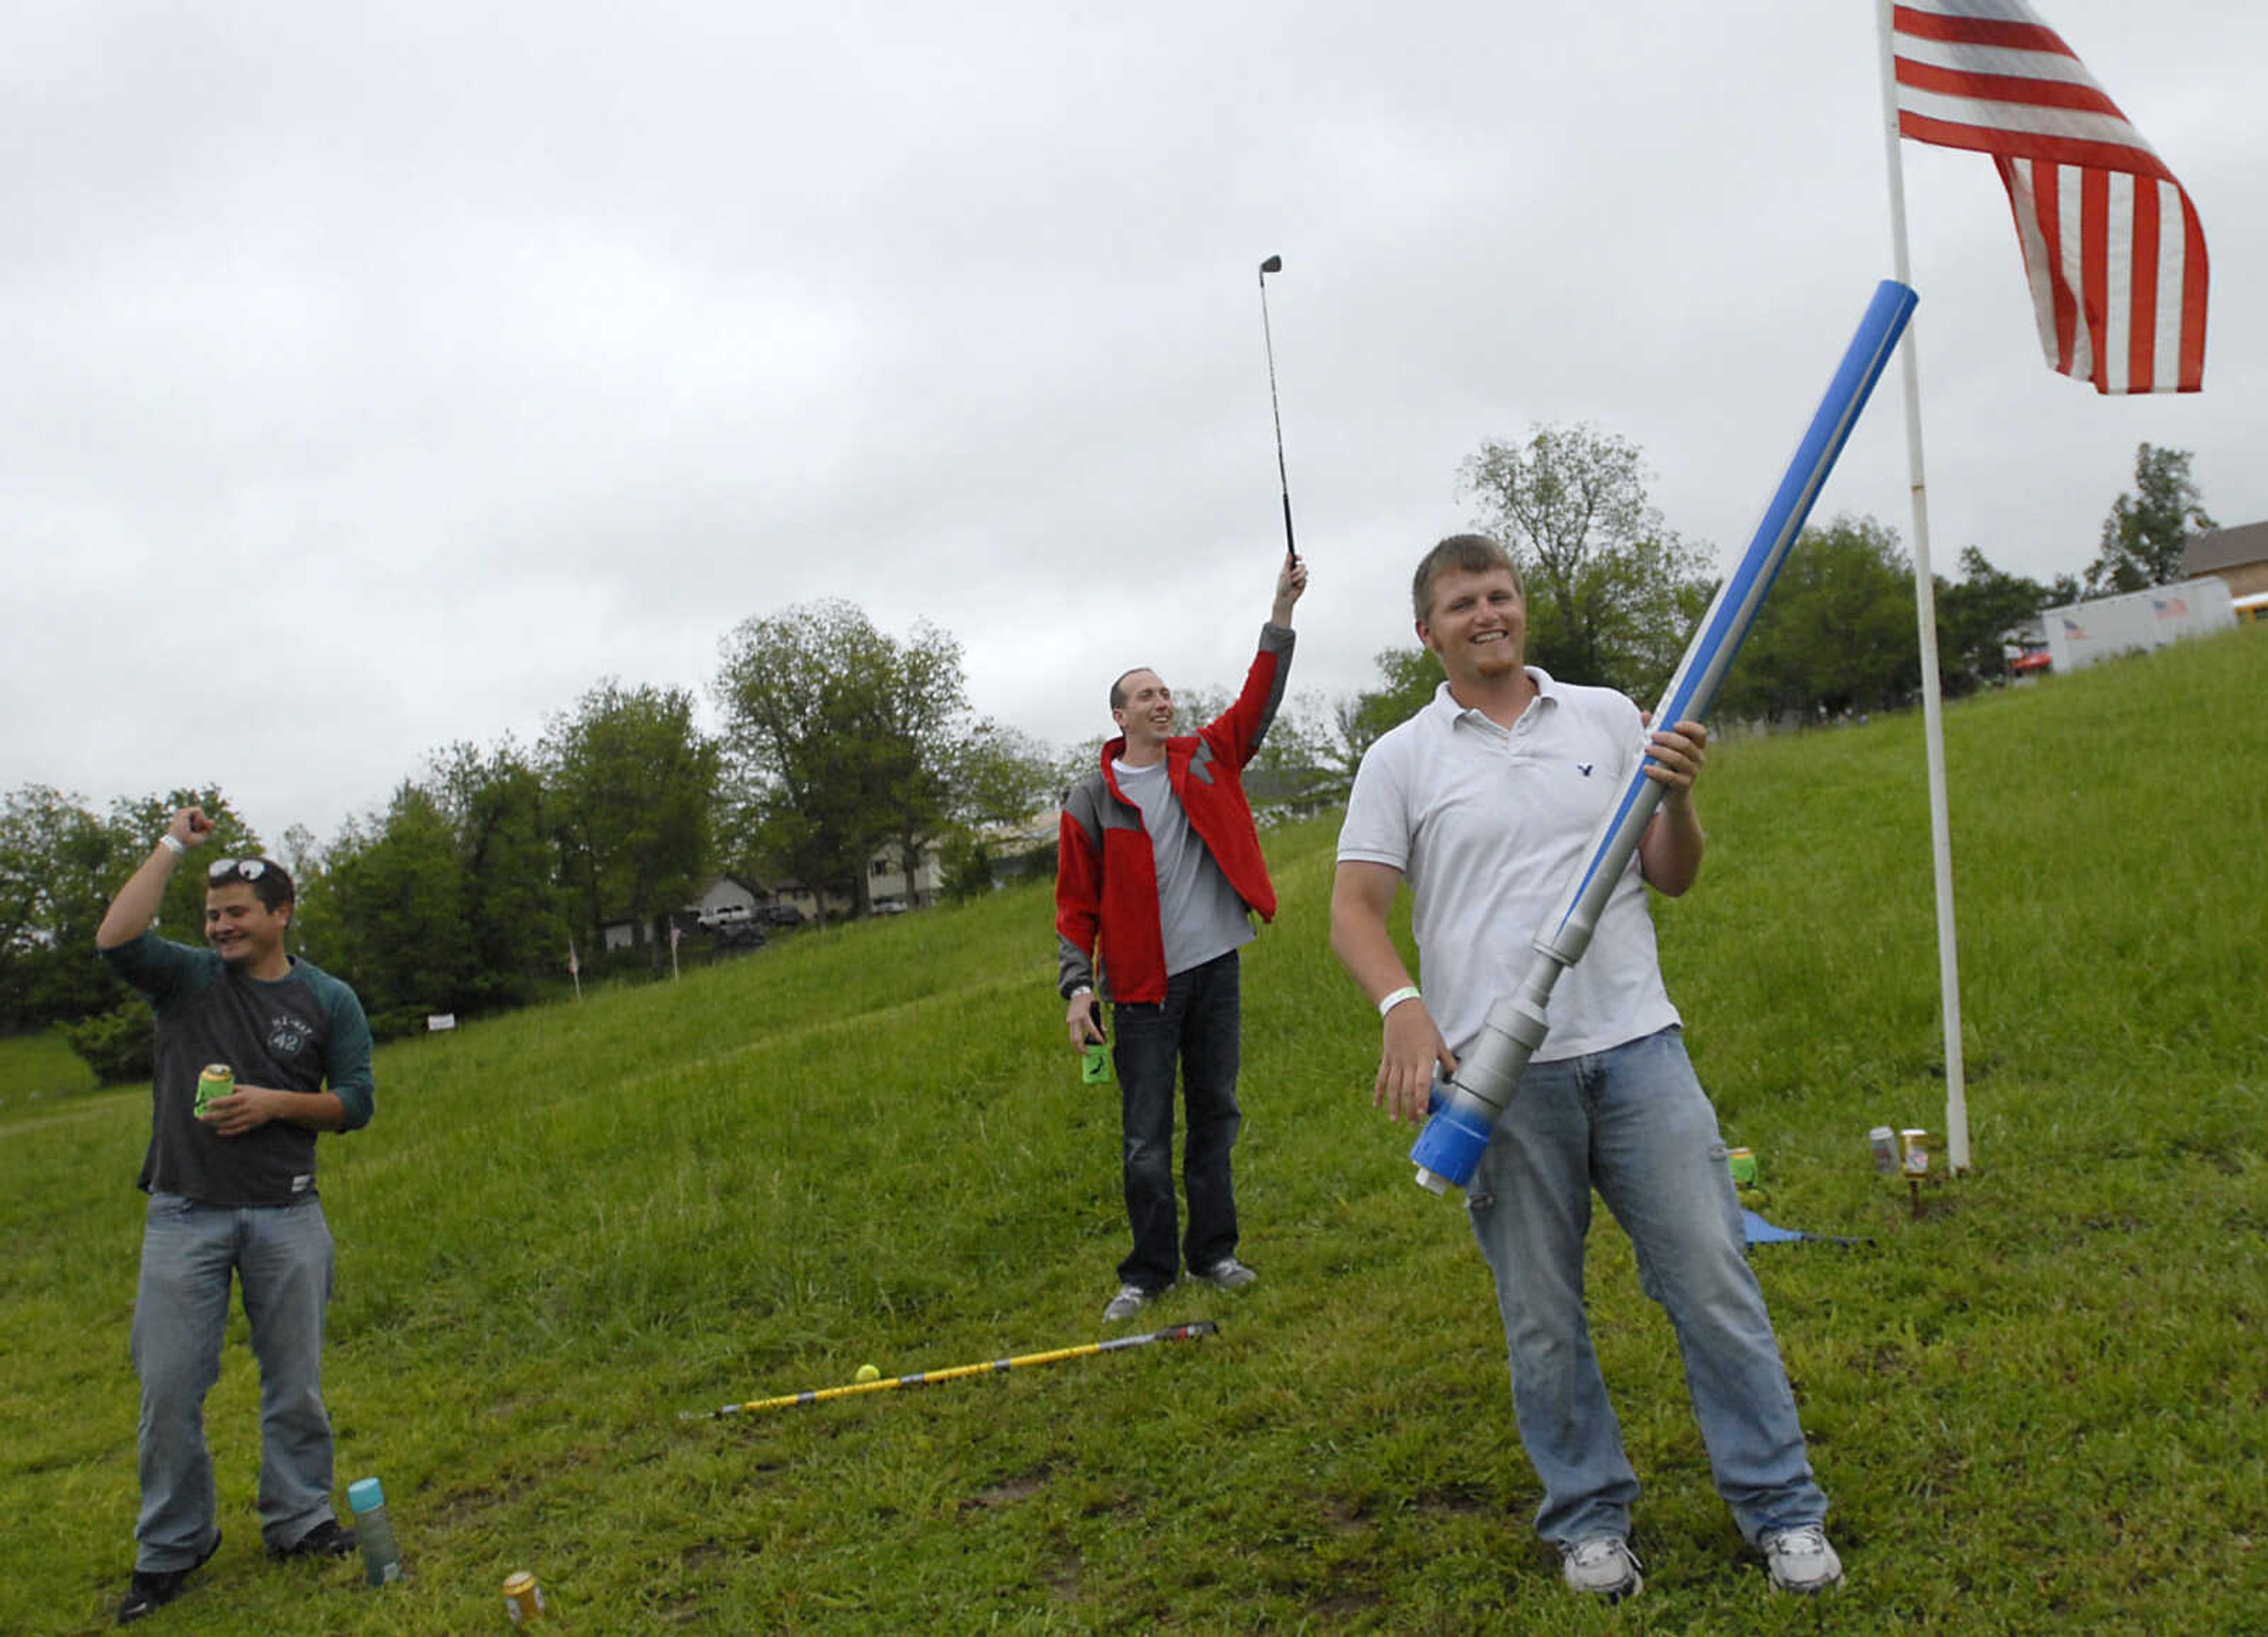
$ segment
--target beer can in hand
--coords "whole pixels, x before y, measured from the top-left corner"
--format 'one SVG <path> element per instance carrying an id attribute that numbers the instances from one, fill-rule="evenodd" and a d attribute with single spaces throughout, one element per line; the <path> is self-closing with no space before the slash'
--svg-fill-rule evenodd
<path id="1" fill-rule="evenodd" d="M 210 1064 L 201 1071 L 194 1105 L 194 1114 L 202 1119 L 206 1114 L 210 1105 L 214 1099 L 232 1095 L 235 1088 L 232 1068 L 226 1063 Z"/>

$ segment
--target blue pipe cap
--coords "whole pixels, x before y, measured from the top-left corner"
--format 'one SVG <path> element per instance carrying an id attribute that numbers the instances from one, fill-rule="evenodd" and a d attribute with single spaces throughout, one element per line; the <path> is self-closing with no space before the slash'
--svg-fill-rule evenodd
<path id="1" fill-rule="evenodd" d="M 348 1498 L 350 1509 L 357 1513 L 372 1511 L 384 1506 L 385 1499 L 380 1480 L 373 1476 L 352 1482 L 348 1488 Z"/>
<path id="2" fill-rule="evenodd" d="M 1410 1149 L 1410 1159 L 1422 1171 L 1462 1189 L 1468 1186 L 1489 1143 L 1492 1128 L 1454 1106 L 1436 1110 Z M 1425 1186 L 1442 1191 L 1429 1181 Z"/>

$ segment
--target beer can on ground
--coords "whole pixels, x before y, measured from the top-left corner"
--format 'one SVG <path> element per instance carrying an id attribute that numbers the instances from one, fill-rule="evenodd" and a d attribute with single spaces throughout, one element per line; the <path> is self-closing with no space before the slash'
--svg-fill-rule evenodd
<path id="1" fill-rule="evenodd" d="M 193 1111 L 198 1118 L 203 1117 L 213 1099 L 231 1095 L 234 1090 L 233 1072 L 230 1065 L 224 1063 L 210 1064 L 201 1071 Z"/>
<path id="2" fill-rule="evenodd" d="M 1917 1177 L 1926 1174 L 1928 1169 L 1927 1131 L 1917 1128 L 1908 1128 L 1899 1131 L 1899 1141 L 1902 1168 L 1908 1177 Z"/>
<path id="3" fill-rule="evenodd" d="M 1901 1168 L 1898 1134 L 1888 1126 L 1877 1126 L 1869 1132 L 1869 1140 L 1875 1167 L 1882 1175 L 1896 1174 Z"/>
<path id="4" fill-rule="evenodd" d="M 503 1585 L 503 1593 L 508 1615 L 514 1625 L 525 1625 L 534 1621 L 544 1612 L 546 1605 L 541 1590 L 534 1575 L 528 1571 L 518 1571 L 507 1577 Z"/>
<path id="5" fill-rule="evenodd" d="M 1745 1147 L 1727 1149 L 1727 1160 L 1731 1177 L 1738 1188 L 1754 1188 L 1757 1180 L 1757 1163 L 1751 1149 Z"/>

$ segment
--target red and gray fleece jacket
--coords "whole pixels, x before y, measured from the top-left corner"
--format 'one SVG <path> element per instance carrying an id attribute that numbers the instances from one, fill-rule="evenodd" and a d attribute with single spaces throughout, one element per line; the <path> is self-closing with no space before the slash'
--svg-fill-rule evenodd
<path id="1" fill-rule="evenodd" d="M 1097 987 L 1093 958 L 1099 943 L 1105 992 L 1116 1002 L 1156 1003 L 1164 1000 L 1167 982 L 1154 858 L 1139 808 L 1119 791 L 1111 767 L 1126 745 L 1123 736 L 1102 747 L 1099 767 L 1067 789 L 1060 818 L 1056 922 L 1059 946 L 1059 994 L 1067 1000 L 1080 987 Z M 1259 648 L 1238 698 L 1220 716 L 1194 734 L 1175 736 L 1166 742 L 1168 783 L 1197 834 L 1248 907 L 1271 921 L 1277 906 L 1241 773 L 1261 746 L 1282 700 L 1296 635 L 1289 628 L 1268 623 L 1262 628 Z"/>

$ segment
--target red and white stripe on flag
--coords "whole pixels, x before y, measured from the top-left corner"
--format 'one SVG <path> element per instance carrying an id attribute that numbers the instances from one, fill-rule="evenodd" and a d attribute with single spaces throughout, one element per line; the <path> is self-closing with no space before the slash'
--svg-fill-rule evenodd
<path id="1" fill-rule="evenodd" d="M 1899 131 L 1905 138 L 1992 154 L 2010 201 L 2049 366 L 2110 394 L 2199 390 L 2202 382 L 2208 278 L 2207 255 L 2198 215 L 2178 181 L 2067 47 L 2023 0 L 1900 0 L 1892 14 Z"/>

